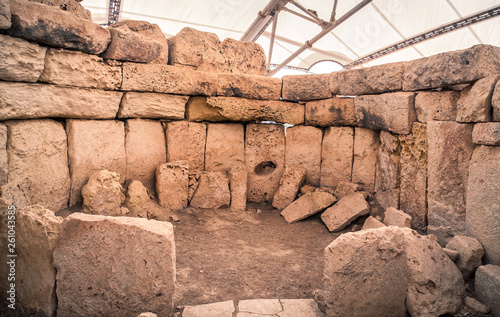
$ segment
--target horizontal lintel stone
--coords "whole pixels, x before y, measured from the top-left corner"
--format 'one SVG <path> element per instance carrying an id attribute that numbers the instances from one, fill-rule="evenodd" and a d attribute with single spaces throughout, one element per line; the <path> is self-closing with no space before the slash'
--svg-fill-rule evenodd
<path id="1" fill-rule="evenodd" d="M 136 92 L 126 92 L 123 97 L 118 114 L 118 118 L 140 118 L 163 119 L 184 119 L 186 104 L 189 98 L 188 96 L 164 94 L 160 93 Z"/>
<path id="2" fill-rule="evenodd" d="M 217 96 L 239 97 L 252 99 L 275 100 L 279 100 L 281 96 L 282 80 L 278 78 L 276 78 L 254 75 L 220 73 L 218 76 Z"/>
<path id="3" fill-rule="evenodd" d="M 323 127 L 334 126 L 356 126 L 356 118 L 354 102 L 354 98 L 346 98 L 332 97 L 334 98 L 320 100 L 310 101 L 306 103 L 305 110 L 305 124 L 310 125 Z"/>
<path id="4" fill-rule="evenodd" d="M 282 96 L 284 100 L 295 101 L 304 101 L 324 99 L 331 98 L 332 96 L 329 86 L 330 78 L 330 74 L 316 74 L 312 75 L 296 75 L 284 76 L 282 79 L 283 83 L 282 92 Z"/>

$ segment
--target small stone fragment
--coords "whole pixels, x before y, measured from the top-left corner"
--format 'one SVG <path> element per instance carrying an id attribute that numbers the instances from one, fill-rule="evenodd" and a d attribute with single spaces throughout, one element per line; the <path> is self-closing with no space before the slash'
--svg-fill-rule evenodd
<path id="1" fill-rule="evenodd" d="M 490 308 L 480 302 L 474 298 L 467 296 L 464 299 L 464 304 L 475 311 L 483 314 L 487 314 L 491 311 Z"/>
<path id="2" fill-rule="evenodd" d="M 121 211 L 120 208 L 125 200 L 125 196 L 120 181 L 120 175 L 116 173 L 105 170 L 100 170 L 93 173 L 90 177 L 86 185 L 82 188 L 83 204 L 84 211 L 94 214 L 110 216 L 114 216 L 121 215 Z"/>
<path id="3" fill-rule="evenodd" d="M 405 212 L 392 207 L 390 207 L 386 209 L 385 214 L 384 221 L 383 221 L 385 225 L 389 226 L 406 227 L 411 228 L 412 219 L 410 215 L 406 214 Z"/>
<path id="4" fill-rule="evenodd" d="M 455 262 L 458 258 L 460 254 L 458 251 L 446 248 L 443 248 L 443 250 L 448 256 L 451 260 Z"/>
<path id="5" fill-rule="evenodd" d="M 351 182 L 341 181 L 337 186 L 334 193 L 336 198 L 340 199 L 349 194 L 361 190 L 361 186 L 359 184 Z"/>
<path id="6" fill-rule="evenodd" d="M 482 264 L 482 258 L 484 254 L 484 250 L 482 246 L 478 240 L 474 238 L 465 236 L 454 236 L 448 243 L 445 247 L 449 249 L 459 251 L 459 256 L 455 263 L 461 271 L 464 278 L 465 279 L 471 278 L 476 269 Z"/>
<path id="7" fill-rule="evenodd" d="M 322 220 L 331 232 L 339 231 L 345 228 L 353 221 L 359 217 L 368 214 L 370 210 L 363 194 L 359 192 L 355 192 L 348 195 L 339 200 L 336 204 L 326 210 L 321 216 Z"/>
<path id="8" fill-rule="evenodd" d="M 140 207 L 142 206 L 151 200 L 146 188 L 141 182 L 137 180 L 133 180 L 130 184 L 127 191 L 126 201 L 126 205 L 130 207 Z"/>
<path id="9" fill-rule="evenodd" d="M 373 216 L 369 216 L 365 221 L 363 226 L 361 229 L 361 230 L 374 229 L 385 227 L 386 227 L 386 225 L 374 217 Z"/>

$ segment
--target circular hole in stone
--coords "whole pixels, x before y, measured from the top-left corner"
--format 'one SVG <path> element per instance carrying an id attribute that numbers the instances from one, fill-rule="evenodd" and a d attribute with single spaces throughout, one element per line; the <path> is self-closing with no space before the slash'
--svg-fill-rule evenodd
<path id="1" fill-rule="evenodd" d="M 276 165 L 274 162 L 270 161 L 266 161 L 259 164 L 255 167 L 254 171 L 256 175 L 268 175 L 272 174 L 275 170 L 276 169 Z"/>

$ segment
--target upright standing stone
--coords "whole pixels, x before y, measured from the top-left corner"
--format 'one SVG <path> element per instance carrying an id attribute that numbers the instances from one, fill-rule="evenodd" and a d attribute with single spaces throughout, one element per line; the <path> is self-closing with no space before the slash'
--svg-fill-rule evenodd
<path id="1" fill-rule="evenodd" d="M 188 201 L 189 173 L 189 166 L 187 161 L 180 160 L 159 165 L 156 171 L 156 190 L 159 204 L 169 210 L 179 210 L 187 207 Z"/>
<path id="2" fill-rule="evenodd" d="M 491 101 L 493 113 L 492 117 L 493 121 L 500 121 L 500 79 L 496 84 L 493 93 Z"/>
<path id="3" fill-rule="evenodd" d="M 38 80 L 44 69 L 44 62 L 47 49 L 34 43 L 32 43 L 16 38 L 1 34 L 0 35 L 0 79 L 7 81 L 36 82 Z M 9 3 L 9 1 L 0 1 L 0 13 L 1 11 L 2 2 L 6 2 Z M 1 20 L 1 12 L 0 14 L 0 22 Z"/>
<path id="4" fill-rule="evenodd" d="M 496 265 L 486 265 L 478 267 L 475 277 L 475 293 L 481 302 L 488 306 L 495 317 L 500 316 L 500 308 L 499 304 L 500 300 L 500 266 Z"/>
<path id="5" fill-rule="evenodd" d="M 306 168 L 306 183 L 317 187 L 320 183 L 321 151 L 323 134 L 322 130 L 314 127 L 304 126 L 299 125 L 286 129 L 286 136 L 285 165 L 298 165 Z"/>
<path id="6" fill-rule="evenodd" d="M 239 166 L 234 166 L 230 167 L 228 173 L 230 189 L 231 197 L 230 209 L 233 211 L 246 211 L 247 191 L 247 172 L 245 167 L 243 164 Z"/>
<path id="7" fill-rule="evenodd" d="M 377 155 L 377 151 L 379 147 L 379 138 L 377 132 L 373 130 L 364 128 L 356 127 L 354 135 L 354 150 L 353 154 L 354 156 L 351 181 L 360 184 L 367 190 L 371 192 L 374 190 L 375 178 L 375 170 Z"/>
<path id="8" fill-rule="evenodd" d="M 399 177 L 400 169 L 400 145 L 398 136 L 382 130 L 379 135 L 380 145 L 377 152 L 377 157 L 375 165 L 375 191 L 387 191 L 395 189 L 399 187 L 400 175 Z"/>
<path id="9" fill-rule="evenodd" d="M 492 118 L 492 111 L 491 100 L 496 82 L 497 82 L 500 77 L 498 75 L 480 79 L 460 92 L 461 94 L 457 104 L 457 116 L 456 120 L 460 122 L 489 122 Z"/>
<path id="10" fill-rule="evenodd" d="M 333 98 L 320 100 L 310 101 L 306 103 L 305 114 L 305 124 L 310 125 L 323 127 L 334 126 L 356 126 L 356 116 L 354 102 L 354 98 L 334 97 Z"/>
<path id="11" fill-rule="evenodd" d="M 246 127 L 245 150 L 246 165 L 248 176 L 248 201 L 260 203 L 272 201 L 273 198 L 278 188 L 281 177 L 285 167 L 285 134 L 283 125 L 263 124 L 250 124 Z"/>
<path id="12" fill-rule="evenodd" d="M 351 176 L 353 160 L 354 134 L 353 128 L 349 127 L 330 127 L 325 130 L 322 147 L 321 173 L 320 186 L 335 187 L 342 181 L 351 181 Z"/>
<path id="13" fill-rule="evenodd" d="M 279 183 L 279 188 L 274 196 L 272 204 L 274 208 L 282 210 L 292 203 L 295 199 L 300 188 L 303 184 L 305 180 L 306 174 L 306 170 L 304 167 L 295 165 L 286 165 L 283 175 Z"/>
<path id="14" fill-rule="evenodd" d="M 235 123 L 237 124 L 207 124 L 207 136 L 205 152 L 205 170 L 210 171 L 214 171 L 227 172 L 231 166 L 234 166 L 244 164 L 245 160 L 244 137 L 244 125 Z"/>
<path id="15" fill-rule="evenodd" d="M 8 166 L 7 145 L 7 128 L 5 124 L 4 123 L 0 123 L 0 187 L 8 182 Z"/>
<path id="16" fill-rule="evenodd" d="M 469 163 L 474 147 L 472 140 L 472 125 L 445 121 L 432 121 L 427 124 L 428 154 L 428 232 L 434 234 L 438 237 L 440 244 L 444 245 L 455 235 L 465 235 L 466 204 Z"/>
<path id="17" fill-rule="evenodd" d="M 173 121 L 167 123 L 166 129 L 167 155 L 167 161 L 170 162 L 181 160 L 185 160 L 189 162 L 189 171 L 202 171 L 204 168 L 206 136 L 206 125 L 202 123 L 196 123 L 184 121 Z"/>
<path id="18" fill-rule="evenodd" d="M 200 177 L 198 183 L 199 185 L 190 202 L 190 206 L 196 208 L 213 209 L 217 209 L 221 207 L 229 207 L 230 201 L 230 193 L 228 180 L 224 173 L 220 172 L 203 172 Z"/>
<path id="19" fill-rule="evenodd" d="M 10 0 L 0 0 L 0 29 L 9 29 L 11 26 L 11 21 L 10 4 Z"/>
<path id="20" fill-rule="evenodd" d="M 460 91 L 422 91 L 417 94 L 415 98 L 415 109 L 418 122 L 426 123 L 429 121 L 455 121 L 457 113 L 457 102 L 460 96 Z"/>

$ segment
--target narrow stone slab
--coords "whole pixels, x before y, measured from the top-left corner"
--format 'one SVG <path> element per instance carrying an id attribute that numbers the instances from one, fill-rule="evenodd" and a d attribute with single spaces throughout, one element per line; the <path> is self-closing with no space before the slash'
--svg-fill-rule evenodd
<path id="1" fill-rule="evenodd" d="M 473 130 L 472 134 L 473 142 L 480 145 L 500 145 L 500 122 L 489 122 L 487 123 L 479 123 L 475 124 Z"/>
<path id="2" fill-rule="evenodd" d="M 306 170 L 304 167 L 296 165 L 286 165 L 285 169 L 279 183 L 279 186 L 273 199 L 272 204 L 273 207 L 280 210 L 284 209 L 292 203 L 295 199 L 300 188 L 303 184 L 305 180 L 306 174 Z"/>
<path id="3" fill-rule="evenodd" d="M 457 105 L 457 116 L 456 120 L 459 122 L 489 122 L 492 118 L 492 111 L 491 100 L 494 88 L 496 83 L 500 77 L 497 75 L 480 79 L 471 85 L 462 90 Z"/>
<path id="4" fill-rule="evenodd" d="M 411 228 L 411 223 L 412 219 L 410 215 L 405 213 L 404 211 L 391 207 L 390 207 L 386 209 L 384 218 L 383 223 L 388 226 L 392 226 L 403 227 Z"/>
<path id="5" fill-rule="evenodd" d="M 500 121 L 500 79 L 495 86 L 491 101 L 493 113 L 493 118 L 492 116 L 493 121 Z"/>
<path id="6" fill-rule="evenodd" d="M 405 64 L 405 62 L 393 63 L 364 68 L 354 69 L 330 73 L 330 89 L 333 94 L 351 96 L 382 93 L 401 90 L 402 86 L 402 78 Z"/>
<path id="7" fill-rule="evenodd" d="M 426 123 L 431 120 L 438 121 L 455 121 L 457 112 L 457 103 L 460 96 L 460 91 L 422 91 L 417 94 L 415 98 L 415 108 L 417 119 L 420 122 Z"/>
<path id="8" fill-rule="evenodd" d="M 47 49 L 47 48 L 16 38 L 1 34 L 0 35 L 0 79 L 7 81 L 36 82 L 44 69 L 44 61 Z M 1 10 L 3 1 L 0 1 L 0 12 Z M 1 20 L 1 13 L 0 15 L 0 22 Z"/>
<path id="9" fill-rule="evenodd" d="M 326 129 L 324 134 L 322 148 L 321 174 L 320 185 L 334 188 L 342 181 L 351 181 L 351 177 L 353 157 L 354 135 L 354 129 L 350 127 L 331 127 Z"/>
<path id="10" fill-rule="evenodd" d="M 217 96 L 237 97 L 253 99 L 274 100 L 279 100 L 281 96 L 281 91 L 282 83 L 281 79 L 277 78 L 253 75 L 231 74 L 222 73 L 218 75 L 218 81 Z"/>
<path id="11" fill-rule="evenodd" d="M 244 137 L 244 126 L 241 124 L 236 123 L 232 124 L 207 124 L 207 137 L 205 149 L 205 170 L 212 171 L 227 172 L 230 168 L 232 166 L 244 165 L 245 160 Z"/>
<path id="12" fill-rule="evenodd" d="M 222 302 L 191 306 L 185 306 L 184 311 L 183 309 L 182 317 L 233 317 L 233 313 L 235 310 L 234 304 L 232 300 L 228 301 Z"/>
<path id="13" fill-rule="evenodd" d="M 332 94 L 329 88 L 330 74 L 316 74 L 312 75 L 295 75 L 283 76 L 282 81 L 283 81 L 282 96 L 284 100 L 297 101 L 303 101 L 325 99 L 331 98 Z"/>
<path id="14" fill-rule="evenodd" d="M 167 123 L 166 127 L 167 157 L 168 162 L 183 160 L 189 161 L 189 171 L 202 171 L 204 168 L 205 150 L 206 142 L 206 125 L 202 123 L 196 123 L 184 121 L 173 121 Z"/>
<path id="15" fill-rule="evenodd" d="M 301 196 L 296 200 L 286 207 L 281 213 L 287 222 L 292 223 L 299 221 L 315 214 L 325 209 L 331 205 L 336 202 L 336 198 L 332 194 L 324 192 L 318 191 L 313 192 L 309 192 Z"/>
<path id="16" fill-rule="evenodd" d="M 102 216 L 74 213 L 67 217 L 62 224 L 60 238 L 54 253 L 54 265 L 57 269 L 57 293 L 58 303 L 57 314 L 61 316 L 135 316 L 145 311 L 151 311 L 163 316 L 170 316 L 173 312 L 173 296 L 176 277 L 174 235 L 171 223 L 139 218 Z"/>
<path id="17" fill-rule="evenodd" d="M 351 181 L 360 184 L 366 190 L 371 192 L 374 191 L 375 177 L 375 169 L 377 157 L 377 153 L 379 146 L 379 138 L 377 132 L 370 129 L 355 127 L 354 140 L 354 155 Z"/>
<path id="18" fill-rule="evenodd" d="M 188 201 L 189 171 L 189 166 L 187 161 L 180 160 L 159 165 L 156 171 L 156 190 L 159 204 L 169 210 L 179 210 L 187 207 Z"/>
<path id="19" fill-rule="evenodd" d="M 500 266 L 496 265 L 485 265 L 478 268 L 475 277 L 475 293 L 481 302 L 487 305 L 491 310 L 494 316 L 500 316 L 500 308 L 498 304 L 500 301 Z"/>
<path id="20" fill-rule="evenodd" d="M 7 144 L 7 128 L 5 124 L 4 123 L 0 123 L 0 187 L 7 183 L 8 179 L 8 165 Z"/>
<path id="21" fill-rule="evenodd" d="M 11 26 L 11 21 L 10 4 L 10 0 L 0 0 L 0 29 L 9 29 Z"/>
<path id="22" fill-rule="evenodd" d="M 247 172 L 243 163 L 241 166 L 233 166 L 229 168 L 228 174 L 231 196 L 230 210 L 234 211 L 246 211 L 247 191 Z"/>
<path id="23" fill-rule="evenodd" d="M 323 133 L 321 129 L 313 127 L 297 125 L 286 130 L 286 138 L 285 161 L 285 165 L 298 165 L 306 168 L 306 183 L 315 186 L 319 186 L 321 173 L 320 171 L 321 163 L 321 152 Z"/>
<path id="24" fill-rule="evenodd" d="M 45 118 L 50 117 L 98 119 L 110 119 L 115 118 L 123 93 L 119 92 L 63 87 L 51 85 L 0 82 L 0 120 Z"/>
<path id="25" fill-rule="evenodd" d="M 190 206 L 195 208 L 216 209 L 223 207 L 229 207 L 231 197 L 229 187 L 228 180 L 224 173 L 220 172 L 203 172 L 200 177 L 198 182 L 199 184 L 197 189 L 190 203 Z"/>
<path id="26" fill-rule="evenodd" d="M 134 92 L 128 92 L 123 95 L 118 113 L 118 118 L 141 118 L 182 120 L 185 116 L 185 109 L 189 96 L 172 95 L 160 93 Z"/>
<path id="27" fill-rule="evenodd" d="M 353 221 L 359 217 L 368 214 L 370 209 L 362 193 L 357 192 L 348 195 L 339 200 L 336 204 L 326 210 L 321 216 L 322 220 L 331 232 L 339 231 L 345 228 Z"/>
<path id="28" fill-rule="evenodd" d="M 355 97 L 355 105 L 357 122 L 359 126 L 379 130 L 384 130 L 399 134 L 409 134 L 411 131 L 412 124 L 416 119 L 414 108 L 414 94 L 405 92 L 398 92 L 379 95 L 366 95 Z"/>
<path id="29" fill-rule="evenodd" d="M 334 97 L 329 99 L 310 101 L 306 103 L 305 110 L 305 124 L 310 125 L 323 127 L 336 126 L 355 126 L 357 123 L 354 102 L 354 98 L 346 98 Z"/>
<path id="30" fill-rule="evenodd" d="M 378 148 L 375 166 L 375 191 L 388 191 L 399 187 L 400 181 L 400 149 L 398 136 L 382 130 L 379 135 L 380 146 Z"/>

